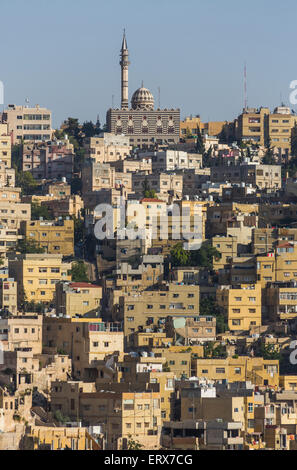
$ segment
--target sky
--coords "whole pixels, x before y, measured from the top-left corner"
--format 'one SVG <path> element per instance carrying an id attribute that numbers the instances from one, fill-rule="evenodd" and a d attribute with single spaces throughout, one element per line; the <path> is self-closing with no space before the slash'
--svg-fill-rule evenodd
<path id="1" fill-rule="evenodd" d="M 24 105 L 27 98 L 32 106 L 38 104 L 52 110 L 54 127 L 59 127 L 63 120 L 70 116 L 78 118 L 80 122 L 91 120 L 95 122 L 98 114 L 101 124 L 105 122 L 106 112 L 113 102 L 116 107 L 120 106 L 120 76 L 119 55 L 123 31 L 125 27 L 131 64 L 129 68 L 129 99 L 142 82 L 153 94 L 157 106 L 159 86 L 161 108 L 180 108 L 182 117 L 200 115 L 203 122 L 211 120 L 232 120 L 241 112 L 244 105 L 244 63 L 247 68 L 247 100 L 250 107 L 268 106 L 272 109 L 282 101 L 289 105 L 290 82 L 297 79 L 296 34 L 297 0 L 156 0 L 0 0 L 0 79 L 4 84 L 4 107 L 8 104 Z"/>

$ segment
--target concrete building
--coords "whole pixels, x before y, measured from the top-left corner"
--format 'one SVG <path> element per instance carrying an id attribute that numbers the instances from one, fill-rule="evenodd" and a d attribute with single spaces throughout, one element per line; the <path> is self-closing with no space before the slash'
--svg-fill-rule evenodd
<path id="1" fill-rule="evenodd" d="M 103 133 L 98 136 L 90 137 L 84 139 L 84 148 L 86 149 L 86 153 L 85 157 L 94 159 L 95 162 L 104 163 L 108 163 L 120 160 L 124 160 L 131 152 L 132 148 L 129 142 L 129 137 L 122 135 L 117 135 L 110 133 Z"/>
<path id="2" fill-rule="evenodd" d="M 8 254 L 9 276 L 14 278 L 17 282 L 18 290 L 18 306 L 23 302 L 24 294 L 27 301 L 41 302 L 48 305 L 52 304 L 55 296 L 55 284 L 60 280 L 70 281 L 71 277 L 69 273 L 71 269 L 71 263 L 62 261 L 62 255 L 58 254 L 13 254 Z"/>
<path id="3" fill-rule="evenodd" d="M 151 158 L 153 171 L 172 171 L 177 170 L 196 169 L 201 169 L 203 165 L 202 164 L 202 155 L 194 153 L 188 153 L 183 151 L 173 150 L 163 150 L 165 151 L 160 151 L 140 153 L 139 156 L 141 158 Z"/>
<path id="4" fill-rule="evenodd" d="M 128 293 L 119 298 L 119 311 L 114 313 L 114 320 L 123 321 L 125 337 L 128 346 L 133 337 L 133 333 L 140 330 L 143 331 L 147 329 L 161 328 L 165 323 L 167 316 L 173 315 L 183 317 L 186 311 L 190 314 L 199 316 L 199 291 L 198 286 L 179 285 L 176 283 L 170 283 L 167 287 L 146 291 L 139 293 Z"/>
<path id="5" fill-rule="evenodd" d="M 7 278 L 5 279 L 1 279 L 0 282 L 0 308 L 7 312 L 12 313 L 10 314 L 15 315 L 17 312 L 17 284 L 14 280 L 13 278 Z"/>
<path id="6" fill-rule="evenodd" d="M 74 255 L 74 221 L 68 217 L 68 219 L 51 221 L 46 220 L 28 221 L 21 222 L 20 231 L 26 240 L 35 241 L 42 249 L 43 247 L 45 253 L 54 254 L 61 254 L 65 256 Z"/>
<path id="7" fill-rule="evenodd" d="M 261 311 L 262 303 L 261 298 L 261 284 L 259 283 L 254 285 L 250 284 L 237 286 L 220 286 L 217 291 L 217 302 L 228 322 L 228 327 L 231 331 L 242 330 L 248 331 L 253 326 L 260 326 L 262 322 Z"/>
<path id="8" fill-rule="evenodd" d="M 6 167 L 9 168 L 11 167 L 11 137 L 8 133 L 7 126 L 3 125 L 0 124 L 0 161 L 3 162 Z"/>
<path id="9" fill-rule="evenodd" d="M 160 393 L 154 392 L 130 393 L 126 392 L 102 391 L 87 391 L 84 382 L 54 382 L 52 387 L 51 396 L 51 406 L 53 411 L 59 410 L 64 415 L 77 419 L 77 415 L 81 418 L 83 423 L 87 425 L 102 423 L 106 438 L 106 447 L 109 449 L 117 450 L 127 449 L 127 443 L 129 439 L 137 440 L 146 449 L 158 449 L 160 445 L 161 417 L 160 398 Z"/>
<path id="10" fill-rule="evenodd" d="M 262 189 L 268 188 L 281 189 L 281 165 L 258 165 L 249 163 L 244 165 L 244 163 L 231 166 L 226 166 L 224 165 L 211 167 L 211 182 L 229 182 L 241 184 L 243 181 L 246 184 L 250 184 L 254 187 Z"/>
<path id="11" fill-rule="evenodd" d="M 59 315 L 62 314 L 67 317 L 98 316 L 98 312 L 100 311 L 102 295 L 102 288 L 101 286 L 85 282 L 80 282 L 60 283 L 60 282 L 56 284 L 56 311 Z"/>
<path id="12" fill-rule="evenodd" d="M 12 135 L 12 144 L 21 143 L 22 140 L 27 141 L 47 141 L 51 140 L 52 134 L 52 120 L 51 111 L 38 105 L 34 107 L 14 105 L 9 105 L 2 114 L 2 123 L 6 123 L 8 126 L 8 133 Z"/>
<path id="13" fill-rule="evenodd" d="M 74 155 L 74 149 L 72 144 L 67 140 L 59 142 L 55 141 L 50 141 L 46 143 L 25 143 L 23 147 L 22 170 L 31 172 L 34 178 L 38 180 L 43 179 L 56 179 L 61 180 L 62 177 L 69 181 L 71 180 L 73 175 Z"/>

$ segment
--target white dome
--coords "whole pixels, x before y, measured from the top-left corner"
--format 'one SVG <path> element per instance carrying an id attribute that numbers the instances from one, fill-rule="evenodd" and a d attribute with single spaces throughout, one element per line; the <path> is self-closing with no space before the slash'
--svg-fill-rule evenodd
<path id="1" fill-rule="evenodd" d="M 154 109 L 154 98 L 150 91 L 147 89 L 143 87 L 141 87 L 134 92 L 131 100 L 132 108 L 136 110 L 139 109 L 146 110 L 150 110 Z"/>

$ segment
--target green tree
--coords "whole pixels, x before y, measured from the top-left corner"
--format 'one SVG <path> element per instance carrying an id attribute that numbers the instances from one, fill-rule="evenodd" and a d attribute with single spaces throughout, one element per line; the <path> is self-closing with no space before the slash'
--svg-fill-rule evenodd
<path id="1" fill-rule="evenodd" d="M 197 126 L 197 135 L 196 148 L 196 152 L 200 154 L 204 155 L 205 151 L 205 148 L 203 140 L 199 126 Z"/>
<path id="2" fill-rule="evenodd" d="M 41 205 L 37 203 L 32 202 L 31 205 L 31 219 L 34 220 L 39 220 L 40 216 L 41 217 L 45 220 L 52 220 L 53 218 L 52 214 L 50 213 L 48 209 L 45 205 Z"/>
<path id="3" fill-rule="evenodd" d="M 139 450 L 143 448 L 144 446 L 137 441 L 133 439 L 131 435 L 128 435 L 129 439 L 127 443 L 128 450 Z"/>
<path id="4" fill-rule="evenodd" d="M 156 198 L 156 194 L 155 190 L 151 189 L 148 180 L 146 176 L 145 179 L 142 184 L 143 188 L 143 197 L 148 198 Z"/>
<path id="5" fill-rule="evenodd" d="M 262 160 L 262 163 L 268 165 L 273 165 L 275 164 L 275 160 L 273 151 L 273 147 L 271 147 L 271 139 L 269 138 L 267 146 L 267 149 L 265 154 Z"/>
<path id="6" fill-rule="evenodd" d="M 92 121 L 87 121 L 83 123 L 82 127 L 82 131 L 86 138 L 87 137 L 94 137 L 92 136 L 96 135 L 96 128 Z"/>
<path id="7" fill-rule="evenodd" d="M 81 261 L 76 261 L 72 263 L 71 273 L 72 279 L 72 281 L 77 282 L 90 282 L 87 273 L 86 266 L 84 262 L 80 260 Z"/>
<path id="8" fill-rule="evenodd" d="M 36 253 L 36 254 L 40 253 L 45 253 L 45 249 L 41 247 L 38 243 L 33 240 L 27 239 L 18 240 L 15 250 L 23 254 L 29 253 Z"/>
<path id="9" fill-rule="evenodd" d="M 173 266 L 188 266 L 190 262 L 191 257 L 190 252 L 183 249 L 183 245 L 181 241 L 180 243 L 178 243 L 172 248 L 170 252 L 170 256 L 171 262 Z"/>
<path id="10" fill-rule="evenodd" d="M 35 194 L 37 189 L 39 185 L 30 172 L 28 171 L 25 172 L 19 171 L 15 167 L 16 173 L 16 186 L 21 188 L 22 192 L 22 194 L 27 195 Z"/>

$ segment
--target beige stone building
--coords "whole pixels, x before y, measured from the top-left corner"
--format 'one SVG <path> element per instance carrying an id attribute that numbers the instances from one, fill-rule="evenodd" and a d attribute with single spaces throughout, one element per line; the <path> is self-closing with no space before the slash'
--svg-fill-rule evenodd
<path id="1" fill-rule="evenodd" d="M 262 321 L 261 312 L 262 303 L 261 290 L 261 283 L 254 284 L 256 285 L 249 284 L 237 286 L 220 286 L 217 292 L 217 302 L 228 322 L 228 327 L 231 331 L 242 330 L 248 331 L 252 326 L 260 326 Z"/>
<path id="2" fill-rule="evenodd" d="M 7 130 L 6 131 L 1 128 L 5 126 L 1 126 L 0 129 L 0 161 L 3 162 L 6 167 L 9 168 L 11 167 L 11 137 L 12 136 L 8 135 Z"/>
<path id="3" fill-rule="evenodd" d="M 211 167 L 211 182 L 223 182 L 240 183 L 244 182 L 258 188 L 263 189 L 268 188 L 281 189 L 281 165 L 267 165 L 247 163 L 249 164 L 242 163 L 244 164 L 230 165 L 232 166 L 224 165 Z"/>
<path id="4" fill-rule="evenodd" d="M 131 174 L 127 173 L 119 173 L 112 167 L 108 164 L 104 163 L 96 163 L 91 161 L 87 161 L 83 167 L 82 172 L 82 188 L 83 196 L 88 193 L 95 191 L 99 191 L 102 189 L 106 189 L 108 190 L 112 188 L 117 189 L 123 189 L 125 194 L 131 193 L 132 185 L 132 179 Z"/>
<path id="5" fill-rule="evenodd" d="M 119 298 L 119 311 L 114 313 L 114 320 L 123 321 L 125 337 L 128 345 L 135 331 L 143 331 L 147 329 L 161 328 L 165 323 L 166 317 L 170 315 L 180 316 L 184 316 L 186 312 L 193 315 L 199 315 L 199 291 L 198 286 L 179 285 L 176 283 L 170 283 L 167 287 L 165 286 L 158 289 L 145 291 L 138 293 L 128 293 Z"/>
<path id="6" fill-rule="evenodd" d="M 33 314 L 29 315 L 14 316 L 13 318 L 2 318 L 0 321 L 0 329 L 1 339 L 3 342 L 5 350 L 9 351 L 13 351 L 17 349 L 30 349 L 33 354 L 41 354 L 42 350 L 42 331 L 43 319 L 42 315 Z"/>
<path id="7" fill-rule="evenodd" d="M 98 136 L 90 137 L 84 139 L 84 147 L 86 150 L 86 158 L 92 158 L 96 162 L 103 163 L 107 163 L 120 160 L 124 160 L 130 153 L 132 148 L 129 141 L 129 137 L 122 135 L 117 135 L 110 133 L 103 133 Z"/>
<path id="8" fill-rule="evenodd" d="M 0 303 L 1 309 L 5 309 L 4 310 L 9 312 L 14 315 L 17 313 L 17 284 L 14 280 L 13 278 L 8 278 L 6 279 L 1 279 L 0 282 Z"/>
<path id="9" fill-rule="evenodd" d="M 85 282 L 80 282 L 60 283 L 62 282 L 56 284 L 56 312 L 65 316 L 73 317 L 76 316 L 97 316 L 101 306 L 102 292 L 102 288 L 101 286 Z"/>
<path id="10" fill-rule="evenodd" d="M 116 323 L 104 323 L 101 318 L 62 318 L 48 317 L 44 319 L 43 334 L 44 351 L 53 354 L 60 353 L 67 354 L 71 357 L 73 367 L 72 371 L 75 376 L 82 380 L 90 381 L 98 379 L 98 367 L 99 361 L 104 359 L 108 354 L 112 354 L 117 351 L 120 353 L 123 352 L 123 332 L 120 324 Z"/>
<path id="11" fill-rule="evenodd" d="M 45 253 L 54 254 L 61 254 L 65 256 L 74 255 L 74 221 L 68 217 L 68 219 L 60 219 L 53 221 L 43 220 L 21 222 L 20 231 L 26 240 L 30 240 L 36 242 L 40 247 L 44 249 Z"/>
<path id="12" fill-rule="evenodd" d="M 226 379 L 230 382 L 237 382 L 249 380 L 256 385 L 263 385 L 278 386 L 279 380 L 279 360 L 265 360 L 261 357 L 254 357 L 240 356 L 237 358 L 233 358 L 229 357 L 225 359 L 192 359 L 192 376 L 205 378 L 211 380 L 217 381 Z"/>
<path id="13" fill-rule="evenodd" d="M 52 120 L 51 111 L 38 105 L 31 107 L 15 105 L 9 105 L 2 114 L 2 122 L 8 124 L 8 131 L 12 136 L 12 143 L 21 143 L 22 140 L 27 141 L 34 141 L 51 140 L 52 134 Z"/>
<path id="14" fill-rule="evenodd" d="M 146 449 L 158 449 L 160 445 L 161 410 L 160 403 L 160 393 L 154 392 L 131 393 L 125 392 L 93 391 L 87 391 L 86 384 L 82 382 L 54 382 L 52 386 L 51 397 L 51 407 L 54 412 L 57 410 L 61 411 L 64 416 L 68 416 L 76 421 L 78 416 L 85 425 L 96 425 L 102 422 L 106 439 L 106 448 L 117 450 L 127 449 L 127 442 L 130 438 L 137 441 Z"/>
<path id="15" fill-rule="evenodd" d="M 4 162 L 0 162 L 0 186 L 1 188 L 8 187 L 15 187 L 15 170 L 12 168 L 8 168 L 5 164 Z"/>
<path id="16" fill-rule="evenodd" d="M 22 302 L 24 295 L 27 301 L 42 302 L 46 304 L 52 304 L 55 296 L 56 283 L 62 280 L 67 281 L 71 281 L 70 269 L 71 271 L 71 263 L 62 261 L 62 255 L 58 254 L 9 254 L 9 275 L 17 281 L 18 289 L 18 305 Z"/>
<path id="17" fill-rule="evenodd" d="M 15 228 L 19 229 L 22 221 L 29 221 L 31 218 L 31 205 L 27 204 L 2 200 L 0 203 L 0 223 L 4 226 L 10 229 L 14 229 Z"/>

